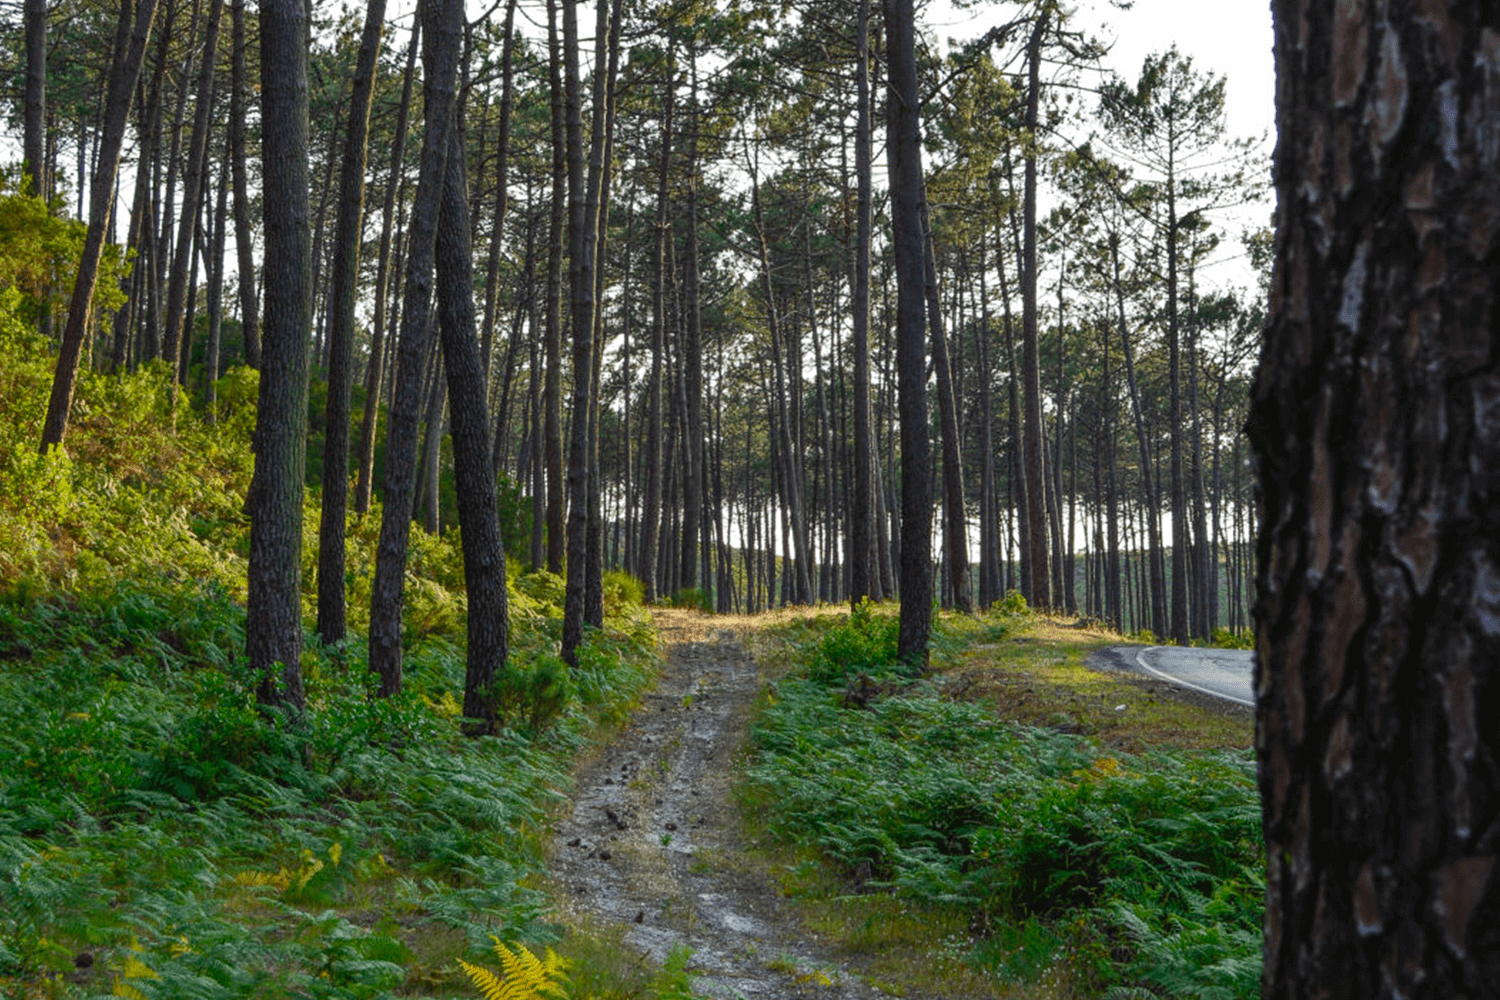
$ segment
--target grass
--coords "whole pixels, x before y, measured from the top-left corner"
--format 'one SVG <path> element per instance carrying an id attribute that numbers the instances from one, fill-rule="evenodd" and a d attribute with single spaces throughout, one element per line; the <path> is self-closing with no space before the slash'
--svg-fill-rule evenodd
<path id="1" fill-rule="evenodd" d="M 1257 985 L 1261 863 L 1248 723 L 1236 715 L 1209 713 L 1124 677 L 1097 674 L 1081 666 L 1087 653 L 1121 639 L 1026 613 L 944 618 L 934 644 L 934 673 L 917 681 L 895 672 L 889 608 L 788 624 L 760 643 L 764 656 L 783 665 L 761 712 L 741 804 L 754 827 L 810 929 L 832 941 L 869 979 L 900 989 L 979 997 L 1117 997 L 1136 996 L 1249 998 Z M 1134 714 L 1113 711 L 1120 703 L 1142 705 Z"/>

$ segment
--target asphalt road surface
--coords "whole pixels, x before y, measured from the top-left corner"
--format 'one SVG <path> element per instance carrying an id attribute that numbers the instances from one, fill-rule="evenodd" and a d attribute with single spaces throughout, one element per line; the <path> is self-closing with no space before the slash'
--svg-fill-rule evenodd
<path id="1" fill-rule="evenodd" d="M 1109 659 L 1115 665 L 1154 677 L 1212 697 L 1253 708 L 1252 655 L 1251 651 L 1202 648 L 1121 646 L 1108 648 Z"/>

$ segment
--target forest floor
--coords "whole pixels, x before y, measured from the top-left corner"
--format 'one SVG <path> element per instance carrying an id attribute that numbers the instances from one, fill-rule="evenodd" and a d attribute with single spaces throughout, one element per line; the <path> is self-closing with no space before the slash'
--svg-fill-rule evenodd
<path id="1" fill-rule="evenodd" d="M 640 962 L 667 963 L 674 950 L 690 949 L 694 993 L 715 998 L 816 997 L 838 1000 L 886 996 L 862 980 L 859 969 L 840 964 L 826 944 L 805 928 L 743 827 L 734 791 L 741 778 L 748 725 L 768 679 L 745 646 L 746 633 L 764 626 L 778 616 L 735 617 L 656 608 L 654 612 L 664 664 L 658 685 L 615 739 L 579 768 L 572 800 L 560 811 L 551 836 L 550 865 L 562 920 L 577 927 L 623 934 L 623 944 Z"/>

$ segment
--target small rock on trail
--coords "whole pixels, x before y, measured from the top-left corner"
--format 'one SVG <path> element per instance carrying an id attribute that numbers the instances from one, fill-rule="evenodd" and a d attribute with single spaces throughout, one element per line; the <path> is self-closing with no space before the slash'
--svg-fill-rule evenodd
<path id="1" fill-rule="evenodd" d="M 623 926 L 625 943 L 660 965 L 677 944 L 691 949 L 696 993 L 717 999 L 824 997 L 828 1000 L 870 1000 L 888 995 L 840 968 L 799 925 L 774 886 L 745 858 L 737 811 L 729 799 L 752 707 L 761 683 L 758 667 L 726 620 L 691 612 L 659 612 L 655 615 L 666 659 L 660 682 L 618 737 L 578 774 L 576 792 L 553 828 L 551 868 L 564 914 Z"/>

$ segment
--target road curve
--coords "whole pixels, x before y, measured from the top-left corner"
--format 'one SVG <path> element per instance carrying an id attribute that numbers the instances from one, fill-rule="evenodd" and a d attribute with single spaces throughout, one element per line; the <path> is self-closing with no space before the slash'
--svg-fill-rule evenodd
<path id="1" fill-rule="evenodd" d="M 1212 648 L 1189 648 L 1173 646 L 1117 646 L 1108 649 L 1109 659 L 1114 663 L 1202 694 L 1250 708 L 1254 708 L 1253 679 L 1253 655 L 1250 651 Z"/>

